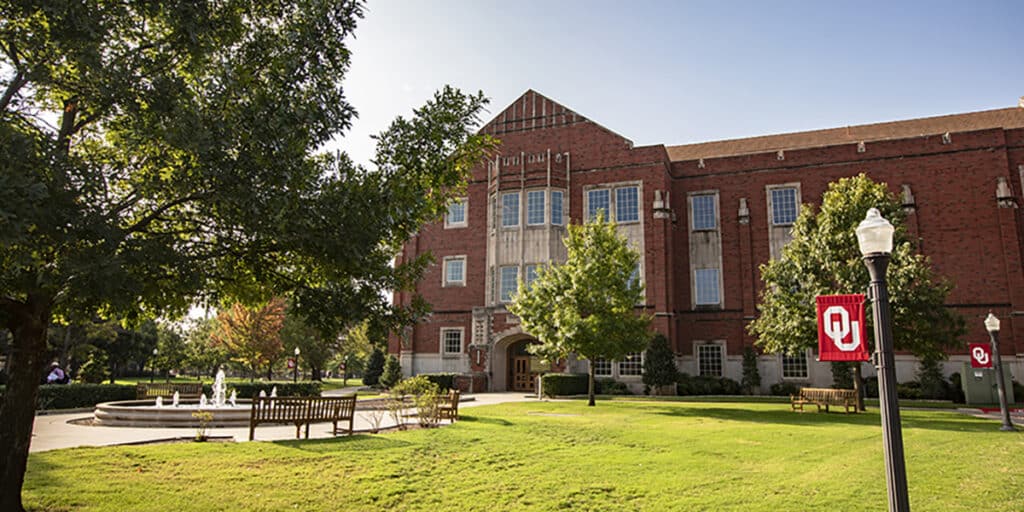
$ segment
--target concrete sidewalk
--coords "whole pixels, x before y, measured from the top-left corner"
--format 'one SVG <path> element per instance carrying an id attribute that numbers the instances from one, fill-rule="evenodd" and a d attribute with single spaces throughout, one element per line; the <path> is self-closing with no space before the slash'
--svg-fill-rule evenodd
<path id="1" fill-rule="evenodd" d="M 195 427 L 171 428 L 109 427 L 74 424 L 73 421 L 92 419 L 92 412 L 42 415 L 36 417 L 31 441 L 30 452 L 38 452 L 82 446 L 108 446 L 139 443 L 161 440 L 193 437 L 196 433 Z M 522 393 L 509 392 L 505 393 L 481 393 L 465 396 L 460 403 L 460 410 L 485 405 L 511 402 L 536 400 L 536 396 L 527 396 Z M 270 441 L 295 439 L 295 427 L 286 425 L 268 425 L 256 427 L 255 436 L 256 441 Z M 249 427 L 208 428 L 207 435 L 213 437 L 231 437 L 237 442 L 248 442 Z M 372 425 L 370 411 L 357 411 L 353 429 L 358 432 L 368 432 Z M 334 438 L 330 423 L 317 423 L 310 426 L 310 438 Z M 394 421 L 385 413 L 380 428 L 394 427 Z M 333 394 L 341 394 L 341 390 L 336 390 Z"/>

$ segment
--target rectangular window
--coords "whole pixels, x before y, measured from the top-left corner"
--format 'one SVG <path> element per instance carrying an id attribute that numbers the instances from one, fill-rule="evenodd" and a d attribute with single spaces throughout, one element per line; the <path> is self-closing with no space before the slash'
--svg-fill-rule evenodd
<path id="1" fill-rule="evenodd" d="M 515 227 L 519 225 L 519 192 L 507 193 L 502 195 L 502 221 L 501 225 L 504 227 Z"/>
<path id="2" fill-rule="evenodd" d="M 527 194 L 527 225 L 538 225 L 544 223 L 545 215 L 545 191 L 529 191 Z"/>
<path id="3" fill-rule="evenodd" d="M 692 196 L 692 209 L 691 213 L 692 223 L 692 229 L 695 231 L 708 230 L 715 230 L 717 226 L 715 206 L 715 194 L 701 194 Z"/>
<path id="4" fill-rule="evenodd" d="M 563 191 L 551 191 L 551 225 L 563 225 Z"/>
<path id="5" fill-rule="evenodd" d="M 588 210 L 587 221 L 595 220 L 599 211 L 603 211 L 605 220 L 610 220 L 610 213 L 609 209 L 610 203 L 610 193 L 608 189 L 594 190 L 588 191 Z"/>
<path id="6" fill-rule="evenodd" d="M 695 269 L 694 274 L 696 301 L 696 305 L 716 305 L 720 303 L 719 290 L 719 269 Z"/>
<path id="7" fill-rule="evenodd" d="M 635 222 L 639 220 L 639 210 L 638 187 L 625 187 L 616 189 L 616 219 L 617 223 Z"/>
<path id="8" fill-rule="evenodd" d="M 619 376 L 638 376 L 642 375 L 643 364 L 642 359 L 642 352 L 634 352 L 629 354 L 626 358 L 618 363 L 619 367 Z"/>
<path id="9" fill-rule="evenodd" d="M 640 264 L 638 263 L 634 268 L 634 269 L 630 276 L 629 281 L 629 286 L 635 286 L 639 284 L 641 277 Z"/>
<path id="10" fill-rule="evenodd" d="M 781 188 L 771 189 L 772 215 L 772 221 L 773 225 L 786 225 L 793 224 L 796 220 L 798 211 L 797 194 L 796 188 L 788 188 Z"/>
<path id="11" fill-rule="evenodd" d="M 723 364 L 722 347 L 714 344 L 697 345 L 698 353 L 698 368 L 700 376 L 709 376 L 722 377 Z"/>
<path id="12" fill-rule="evenodd" d="M 443 354 L 458 354 L 462 353 L 462 343 L 463 331 L 459 328 L 441 328 L 442 348 Z"/>
<path id="13" fill-rule="evenodd" d="M 537 274 L 538 264 L 529 264 L 525 266 L 524 273 L 524 286 L 528 289 L 531 285 L 537 278 Z"/>
<path id="14" fill-rule="evenodd" d="M 783 378 L 792 379 L 807 379 L 809 375 L 808 372 L 808 364 L 806 351 L 802 351 L 794 355 L 783 354 L 782 359 L 782 374 Z"/>
<path id="15" fill-rule="evenodd" d="M 512 300 L 512 296 L 517 292 L 518 282 L 518 274 L 519 268 L 515 266 L 500 267 L 500 302 L 509 302 Z"/>
<path id="16" fill-rule="evenodd" d="M 594 365 L 594 373 L 596 377 L 608 377 L 612 376 L 612 365 L 610 360 L 604 359 L 595 359 L 590 363 Z"/>
<path id="17" fill-rule="evenodd" d="M 465 256 L 458 256 L 454 257 L 446 257 L 444 260 L 444 286 L 465 285 Z"/>
<path id="18" fill-rule="evenodd" d="M 465 227 L 467 224 L 467 198 L 462 198 L 457 200 L 449 205 L 447 214 L 445 218 L 445 228 L 460 227 Z"/>

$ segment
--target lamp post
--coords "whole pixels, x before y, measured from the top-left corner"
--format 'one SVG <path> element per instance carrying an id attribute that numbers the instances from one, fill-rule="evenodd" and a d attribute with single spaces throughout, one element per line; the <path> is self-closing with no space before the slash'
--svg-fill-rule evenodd
<path id="1" fill-rule="evenodd" d="M 1007 400 L 1000 355 L 998 348 L 998 336 L 1000 328 L 1000 320 L 990 312 L 984 322 L 986 329 L 990 335 L 990 340 L 996 379 L 1002 419 L 1001 431 L 1015 431 L 1017 430 L 1013 425 L 1010 418 Z"/>
<path id="2" fill-rule="evenodd" d="M 894 228 L 875 208 L 871 208 L 856 230 L 860 250 L 871 278 L 870 292 L 873 303 L 874 334 L 876 345 L 875 363 L 877 368 L 888 500 L 890 512 L 910 512 L 901 427 L 901 422 L 897 396 L 891 315 L 887 288 L 886 273 L 892 249 Z"/>
<path id="3" fill-rule="evenodd" d="M 153 383 L 154 379 L 155 371 L 156 358 L 158 355 L 158 349 L 154 348 L 152 352 L 153 358 L 153 359 L 151 363 L 151 368 L 150 383 Z"/>
<path id="4" fill-rule="evenodd" d="M 294 361 L 294 365 L 293 382 L 297 383 L 298 372 L 299 362 L 300 348 L 296 347 L 294 350 L 295 359 Z"/>

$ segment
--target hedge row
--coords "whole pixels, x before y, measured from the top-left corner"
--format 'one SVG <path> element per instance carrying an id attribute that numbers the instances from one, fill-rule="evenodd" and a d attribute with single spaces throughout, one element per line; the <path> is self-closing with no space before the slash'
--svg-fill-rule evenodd
<path id="1" fill-rule="evenodd" d="M 678 377 L 677 386 L 677 394 L 682 396 L 691 395 L 738 395 L 742 394 L 742 387 L 737 381 L 727 378 L 722 377 L 696 376 L 692 377 L 685 373 L 680 373 Z"/>
<path id="2" fill-rule="evenodd" d="M 37 402 L 37 410 L 71 409 L 91 407 L 98 403 L 111 401 L 134 400 L 136 395 L 135 386 L 131 385 L 89 384 L 71 384 L 67 385 L 45 384 L 39 387 Z M 5 386 L 0 386 L 0 398 L 5 393 Z"/>
<path id="3" fill-rule="evenodd" d="M 542 376 L 542 385 L 543 393 L 547 396 L 564 396 L 588 394 L 588 374 L 575 374 L 549 373 Z"/>
<path id="4" fill-rule="evenodd" d="M 313 381 L 295 383 L 289 382 L 264 382 L 242 383 L 228 383 L 228 394 L 230 394 L 231 390 L 235 390 L 238 398 L 249 399 L 259 395 L 260 391 L 264 391 L 269 396 L 276 386 L 277 396 L 320 396 L 322 388 L 320 382 Z M 204 385 L 204 392 L 209 396 L 212 394 L 209 385 Z"/>

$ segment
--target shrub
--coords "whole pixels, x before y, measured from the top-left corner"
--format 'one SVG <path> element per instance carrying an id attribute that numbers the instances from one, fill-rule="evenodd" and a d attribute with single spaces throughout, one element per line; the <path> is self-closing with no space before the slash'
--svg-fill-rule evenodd
<path id="1" fill-rule="evenodd" d="M 758 368 L 757 359 L 757 354 L 753 347 L 748 346 L 744 348 L 742 364 L 742 376 L 741 383 L 743 390 L 746 394 L 751 394 L 760 389 L 761 383 L 761 379 Z"/>
<path id="2" fill-rule="evenodd" d="M 454 373 L 428 373 L 426 374 L 420 374 L 435 385 L 437 385 L 441 392 L 457 388 L 456 387 L 455 380 L 458 374 Z"/>
<path id="3" fill-rule="evenodd" d="M 865 396 L 869 398 L 878 398 L 879 394 L 878 387 L 878 380 L 877 376 L 873 377 L 868 377 L 864 378 L 865 390 Z"/>
<path id="4" fill-rule="evenodd" d="M 846 362 L 831 362 L 830 364 L 833 381 L 832 388 L 839 389 L 854 389 L 854 377 L 851 364 Z"/>
<path id="5" fill-rule="evenodd" d="M 700 376 L 692 377 L 685 373 L 681 373 L 677 385 L 677 391 L 679 395 L 737 395 L 742 393 L 742 389 L 740 385 L 737 381 L 727 378 L 722 377 Z"/>
<path id="6" fill-rule="evenodd" d="M 588 390 L 588 374 L 547 373 L 542 376 L 542 387 L 544 395 L 549 396 L 566 396 L 587 394 Z"/>
<path id="7" fill-rule="evenodd" d="M 667 338 L 659 333 L 652 337 L 645 352 L 642 380 L 645 385 L 653 387 L 665 386 L 675 383 L 678 377 L 678 372 L 675 362 L 675 356 L 670 347 Z"/>
<path id="8" fill-rule="evenodd" d="M 65 385 L 47 384 L 41 385 L 38 392 L 37 405 L 37 410 L 72 409 L 92 407 L 99 403 L 114 401 L 134 400 L 136 396 L 135 385 L 87 384 L 73 383 Z M 6 389 L 0 385 L 0 399 Z"/>
<path id="9" fill-rule="evenodd" d="M 1024 403 L 1024 385 L 1023 385 L 1015 380 L 1011 381 L 1014 398 L 1014 401 L 1020 403 Z M 962 396 L 962 389 L 961 394 Z"/>
<path id="10" fill-rule="evenodd" d="M 229 396 L 232 389 L 237 393 L 238 398 L 250 399 L 259 395 L 260 391 L 264 391 L 269 396 L 276 386 L 277 392 L 277 396 L 320 396 L 321 392 L 321 383 L 316 381 L 294 383 L 290 382 L 265 382 L 243 383 L 229 383 L 227 392 Z M 204 385 L 204 392 L 209 397 L 212 393 L 209 385 Z"/>
<path id="11" fill-rule="evenodd" d="M 440 388 L 423 375 L 405 379 L 395 384 L 390 387 L 393 400 L 399 400 L 406 395 L 411 395 L 417 410 L 417 417 L 421 427 L 429 427 L 436 426 L 439 421 L 439 411 L 438 407 L 441 396 Z M 388 374 L 386 365 L 382 380 L 382 384 Z M 391 356 L 388 361 L 395 358 Z"/>
<path id="12" fill-rule="evenodd" d="M 902 383 L 897 383 L 896 389 L 898 398 L 909 399 L 919 399 L 923 398 L 921 383 L 914 381 L 909 381 Z"/>
<path id="13" fill-rule="evenodd" d="M 930 399 L 951 399 L 949 385 L 943 375 L 942 372 L 939 359 L 931 358 L 926 357 L 920 361 L 919 368 L 917 375 L 920 386 L 920 397 Z"/>
<path id="14" fill-rule="evenodd" d="M 632 393 L 626 384 L 610 378 L 595 379 L 595 394 L 614 395 L 631 395 Z"/>
<path id="15" fill-rule="evenodd" d="M 106 353 L 97 351 L 93 351 L 86 362 L 82 366 L 79 370 L 76 381 L 82 383 L 97 384 L 101 383 L 109 377 L 109 372 L 107 368 L 108 362 Z"/>
<path id="16" fill-rule="evenodd" d="M 966 399 L 962 388 L 961 377 L 959 373 L 955 372 L 949 376 L 949 395 L 951 400 L 955 403 L 965 403 Z M 1022 396 L 1018 395 L 1018 400 L 1020 400 Z M 1016 393 L 1016 383 L 1014 383 Z"/>
<path id="17" fill-rule="evenodd" d="M 775 396 L 782 396 L 797 395 L 801 387 L 796 384 L 789 382 L 782 382 L 771 385 L 770 389 L 770 393 Z"/>
<path id="18" fill-rule="evenodd" d="M 379 379 L 383 372 L 385 361 L 384 353 L 378 348 L 374 348 L 371 354 L 370 354 L 366 369 L 363 376 L 363 383 L 368 386 L 375 386 L 379 384 Z"/>
<path id="19" fill-rule="evenodd" d="M 393 355 L 389 355 L 384 366 L 384 370 L 379 379 L 379 384 L 386 388 L 390 388 L 398 383 L 402 380 L 401 366 L 397 358 Z"/>

